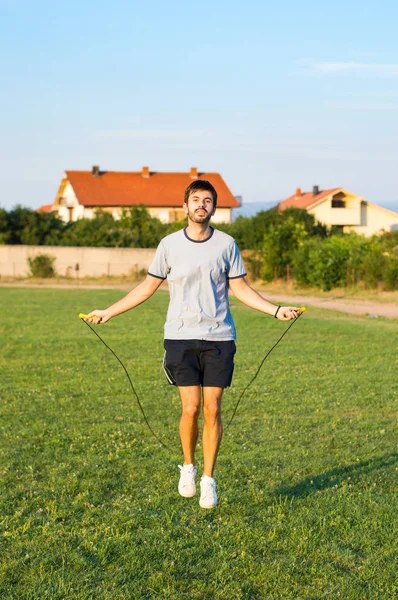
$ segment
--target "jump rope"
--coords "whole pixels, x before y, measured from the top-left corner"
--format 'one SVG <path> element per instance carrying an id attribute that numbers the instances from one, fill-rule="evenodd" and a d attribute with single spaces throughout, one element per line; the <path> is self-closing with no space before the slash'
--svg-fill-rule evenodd
<path id="1" fill-rule="evenodd" d="M 89 316 L 80 312 L 79 318 L 88 326 L 104 345 L 115 357 L 122 367 L 126 375 L 133 393 L 145 422 L 149 430 L 156 440 L 167 450 L 172 451 L 170 447 L 165 444 L 154 431 L 147 418 L 138 394 L 135 389 L 130 376 L 124 364 L 114 351 L 103 339 L 87 320 Z M 306 307 L 301 307 L 298 312 L 298 316 L 294 319 L 291 322 L 279 338 L 266 354 L 263 358 L 254 376 L 242 391 L 234 408 L 231 418 L 225 428 L 226 429 L 230 426 L 234 418 L 240 403 L 245 394 L 257 377 L 264 363 L 268 357 L 280 342 L 294 324 L 306 310 Z"/>

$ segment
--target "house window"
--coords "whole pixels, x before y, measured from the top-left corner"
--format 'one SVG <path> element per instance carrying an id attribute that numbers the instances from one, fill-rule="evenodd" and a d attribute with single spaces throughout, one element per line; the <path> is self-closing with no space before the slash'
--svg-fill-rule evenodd
<path id="1" fill-rule="evenodd" d="M 73 207 L 68 207 L 68 220 L 69 222 L 73 221 Z"/>
<path id="2" fill-rule="evenodd" d="M 336 198 L 333 198 L 331 204 L 332 208 L 345 208 L 346 204 L 344 200 Z"/>

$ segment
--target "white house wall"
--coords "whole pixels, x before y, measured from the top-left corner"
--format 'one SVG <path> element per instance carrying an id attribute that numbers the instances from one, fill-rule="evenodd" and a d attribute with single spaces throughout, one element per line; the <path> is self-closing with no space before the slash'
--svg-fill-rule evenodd
<path id="1" fill-rule="evenodd" d="M 217 223 L 231 223 L 232 218 L 232 209 L 228 208 L 217 208 L 215 214 L 212 218 L 212 222 Z"/>
<path id="2" fill-rule="evenodd" d="M 59 217 L 65 222 L 69 222 L 69 209 L 73 208 L 72 219 L 74 221 L 84 216 L 84 207 L 80 205 L 72 186 L 69 182 L 68 182 L 65 188 L 58 210 Z"/>
<path id="3" fill-rule="evenodd" d="M 68 185 L 69 190 L 65 190 L 63 205 L 58 206 L 59 215 L 65 222 L 69 222 L 69 208 L 73 207 L 72 220 L 75 221 L 81 218 L 94 218 L 97 211 L 101 210 L 112 215 L 114 219 L 118 220 L 123 210 L 128 211 L 130 207 L 85 207 L 79 204 L 77 198 L 69 184 Z M 175 220 L 176 216 L 178 220 L 185 218 L 185 213 L 182 208 L 164 207 L 146 207 L 149 213 L 152 217 L 157 218 L 164 223 L 169 223 Z M 218 208 L 211 220 L 215 223 L 231 222 L 231 209 L 227 208 Z"/>
<path id="4" fill-rule="evenodd" d="M 327 197 L 324 202 L 318 205 L 313 208 L 308 209 L 309 213 L 314 215 L 315 219 L 320 222 L 329 225 L 330 219 L 331 202 L 330 197 Z"/>
<path id="5" fill-rule="evenodd" d="M 174 220 L 174 213 L 176 213 L 177 219 L 180 220 L 186 216 L 182 206 L 178 208 L 164 207 L 158 207 L 154 208 L 150 207 L 147 209 L 152 217 L 156 217 L 164 223 L 168 223 Z M 212 222 L 217 223 L 231 223 L 231 208 L 217 208 L 215 215 L 212 218 Z"/>
<path id="6" fill-rule="evenodd" d="M 314 207 L 307 211 L 315 216 L 316 220 L 329 226 L 336 225 L 343 226 L 352 225 L 361 226 L 361 197 L 346 194 L 343 199 L 345 202 L 345 208 L 337 208 L 332 207 L 332 203 L 333 195 L 328 196 L 326 199 Z"/>
<path id="7" fill-rule="evenodd" d="M 398 214 L 371 203 L 364 202 L 361 197 L 346 195 L 344 199 L 346 203 L 346 208 L 331 208 L 332 195 L 328 197 L 322 202 L 307 211 L 314 216 L 316 220 L 328 226 L 338 225 L 342 227 L 345 232 L 355 232 L 362 235 L 369 236 L 384 231 L 390 231 L 393 224 L 398 226 Z"/>
<path id="8" fill-rule="evenodd" d="M 346 194 L 343 199 L 345 202 L 345 208 L 332 207 L 333 195 L 328 196 L 320 203 L 308 209 L 309 213 L 314 215 L 316 220 L 330 227 L 334 225 L 341 226 L 360 226 L 362 222 L 361 204 L 363 200 L 358 196 L 354 196 Z"/>
<path id="9" fill-rule="evenodd" d="M 178 213 L 182 211 L 182 207 L 180 208 L 166 207 L 158 207 L 154 208 L 150 207 L 146 207 L 148 211 L 152 218 L 157 218 L 163 223 L 167 223 L 171 222 L 170 213 Z"/>
<path id="10" fill-rule="evenodd" d="M 366 236 L 370 236 L 384 231 L 390 231 L 393 225 L 398 225 L 398 214 L 373 204 L 369 203 L 363 203 L 361 211 L 361 226 L 344 227 L 344 232 L 355 232 Z"/>

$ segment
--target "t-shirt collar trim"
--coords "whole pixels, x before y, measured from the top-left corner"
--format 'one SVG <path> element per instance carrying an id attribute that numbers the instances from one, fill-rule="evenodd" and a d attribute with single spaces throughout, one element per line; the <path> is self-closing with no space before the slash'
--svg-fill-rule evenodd
<path id="1" fill-rule="evenodd" d="M 214 228 L 212 227 L 210 227 L 210 235 L 204 240 L 194 240 L 188 236 L 188 235 L 186 231 L 187 227 L 186 227 L 183 229 L 185 237 L 190 241 L 196 243 L 203 243 L 209 241 L 211 237 L 212 237 L 214 232 Z"/>

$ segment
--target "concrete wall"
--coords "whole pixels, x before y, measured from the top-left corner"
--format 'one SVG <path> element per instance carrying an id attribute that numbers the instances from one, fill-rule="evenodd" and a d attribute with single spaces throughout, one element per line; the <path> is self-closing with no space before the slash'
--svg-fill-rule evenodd
<path id="1" fill-rule="evenodd" d="M 12 245 L 0 246 L 0 277 L 11 277 L 26 276 L 30 273 L 28 258 L 43 254 L 47 254 L 56 258 L 54 265 L 58 275 L 74 277 L 98 277 L 104 275 L 112 276 L 129 275 L 133 276 L 142 269 L 147 270 L 152 260 L 156 250 L 152 249 L 101 248 L 79 247 L 39 246 Z"/>

